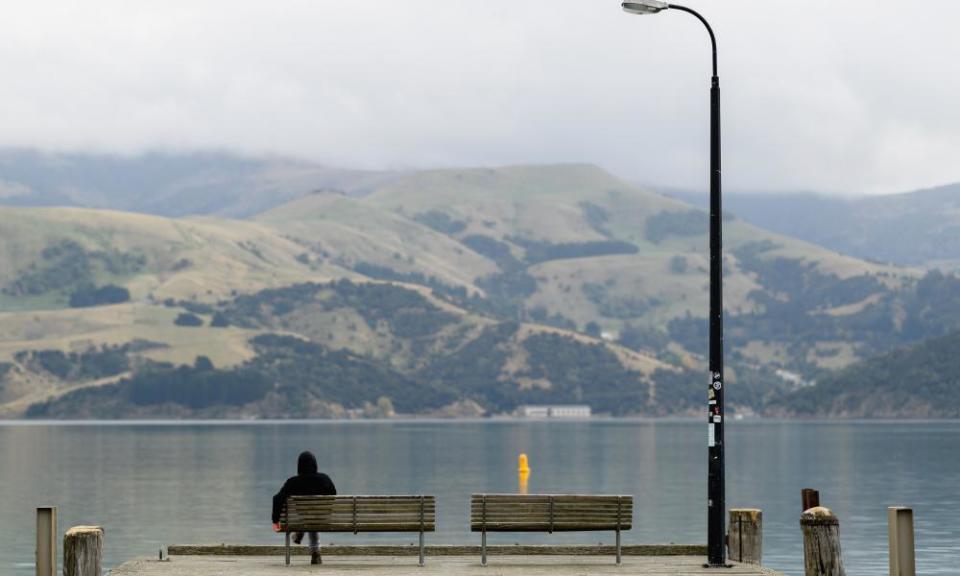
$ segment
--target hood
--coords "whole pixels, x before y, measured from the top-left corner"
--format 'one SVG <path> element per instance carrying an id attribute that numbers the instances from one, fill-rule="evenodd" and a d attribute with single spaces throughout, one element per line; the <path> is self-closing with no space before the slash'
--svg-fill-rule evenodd
<path id="1" fill-rule="evenodd" d="M 310 451 L 303 451 L 298 458 L 298 475 L 316 474 L 318 471 L 318 465 L 315 457 Z"/>

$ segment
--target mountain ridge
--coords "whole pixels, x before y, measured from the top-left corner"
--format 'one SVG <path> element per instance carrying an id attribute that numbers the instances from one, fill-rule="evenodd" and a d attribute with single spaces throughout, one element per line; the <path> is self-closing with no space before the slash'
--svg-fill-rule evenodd
<path id="1" fill-rule="evenodd" d="M 580 165 L 455 168 L 394 175 L 361 194 L 327 189 L 274 198 L 268 207 L 242 220 L 213 215 L 168 218 L 93 209 L 0 207 L 0 360 L 14 366 L 0 381 L 8 415 L 86 386 L 69 378 L 88 373 L 83 364 L 120 356 L 111 349 L 141 340 L 152 345 L 124 352 L 127 372 L 89 381 L 125 387 L 130 399 L 163 398 L 154 388 L 159 381 L 171 382 L 175 391 L 191 382 L 220 395 L 224 373 L 248 380 L 254 397 L 301 362 L 322 376 L 328 369 L 301 355 L 303 346 L 275 338 L 298 337 L 358 379 L 367 368 L 385 374 L 384 395 L 364 386 L 362 400 L 374 407 L 396 382 L 429 387 L 451 402 L 428 410 L 449 411 L 465 402 L 488 413 L 509 410 L 519 398 L 574 401 L 596 394 L 602 409 L 654 416 L 695 410 L 706 362 L 707 217 L 702 210 L 618 179 L 594 166 Z M 730 403 L 746 413 L 774 412 L 799 381 L 819 381 L 831 371 L 960 326 L 957 278 L 856 259 L 728 217 L 725 221 L 725 280 Z M 397 288 L 382 295 L 402 301 L 415 292 L 432 304 L 372 317 L 382 304 L 371 293 L 335 310 L 308 285 L 343 281 Z M 295 392 L 281 386 L 245 409 L 229 404 L 196 408 L 125 405 L 139 416 L 155 409 L 169 415 L 270 415 L 291 402 Z M 363 409 L 341 397 L 336 409 L 324 395 L 340 392 L 302 380 L 318 416 Z M 17 355 L 38 353 L 59 363 L 56 373 L 25 367 Z M 241 318 L 257 318 L 259 306 L 288 311 L 265 323 L 247 326 Z M 645 378 L 635 391 L 620 388 L 615 375 L 637 373 Z M 609 405 L 603 390 L 620 390 L 633 404 Z M 237 317 L 232 307 L 251 300 L 260 303 Z M 588 362 L 592 376 L 586 376 L 567 356 Z M 473 355 L 461 356 L 456 342 L 477 347 Z M 470 320 L 447 322 L 433 308 Z M 74 408 L 91 413 L 91 405 L 73 398 Z M 523 354 L 553 362 L 522 363 Z M 477 365 L 478 354 L 500 359 Z M 67 405 L 50 404 L 51 416 Z"/>
<path id="2" fill-rule="evenodd" d="M 960 270 L 960 182 L 941 186 L 893 194 L 857 197 L 831 197 L 811 192 L 783 193 L 725 193 L 724 209 L 760 227 L 859 258 L 905 266 L 939 267 L 950 270 Z M 705 206 L 705 195 L 674 190 L 665 193 L 695 205 Z"/>

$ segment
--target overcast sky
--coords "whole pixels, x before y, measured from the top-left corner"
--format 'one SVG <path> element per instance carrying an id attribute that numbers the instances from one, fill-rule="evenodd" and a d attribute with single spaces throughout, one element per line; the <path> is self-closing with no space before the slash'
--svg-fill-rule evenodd
<path id="1" fill-rule="evenodd" d="M 617 0 L 223 0 L 32 0 L 7 4 L 0 22 L 0 145 L 127 153 L 156 149 L 222 149 L 298 156 L 341 167 L 396 168 L 548 162 L 593 162 L 631 180 L 667 186 L 707 186 L 709 55 L 706 33 L 695 19 L 677 11 L 642 17 L 623 14 Z M 960 2 L 953 0 L 687 0 L 711 21 L 719 40 L 724 132 L 724 181 L 727 189 L 800 189 L 853 193 L 893 192 L 960 180 Z"/>

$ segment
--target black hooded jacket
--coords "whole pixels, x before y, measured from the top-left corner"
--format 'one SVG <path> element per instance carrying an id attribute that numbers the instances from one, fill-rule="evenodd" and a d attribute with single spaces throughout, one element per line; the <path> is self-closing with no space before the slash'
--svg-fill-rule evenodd
<path id="1" fill-rule="evenodd" d="M 273 497 L 272 516 L 272 523 L 279 523 L 282 508 L 288 496 L 313 495 L 336 495 L 336 489 L 331 479 L 325 474 L 319 473 L 316 459 L 312 453 L 305 451 L 298 456 L 298 474 L 288 479 L 278 493 Z"/>

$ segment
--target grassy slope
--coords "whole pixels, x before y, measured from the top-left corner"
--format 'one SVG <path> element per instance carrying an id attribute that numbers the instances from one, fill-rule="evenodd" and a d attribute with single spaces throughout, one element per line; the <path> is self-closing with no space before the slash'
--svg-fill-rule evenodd
<path id="1" fill-rule="evenodd" d="M 361 199 L 332 194 L 311 194 L 270 210 L 251 221 L 193 218 L 174 220 L 128 213 L 67 208 L 47 209 L 0 208 L 0 284 L 6 285 L 39 259 L 42 248 L 68 238 L 91 250 L 117 250 L 145 255 L 146 267 L 131 277 L 97 279 L 126 285 L 133 295 L 131 304 L 65 311 L 63 294 L 26 298 L 0 297 L 0 361 L 25 348 L 69 349 L 142 338 L 170 345 L 144 354 L 156 359 L 187 363 L 202 353 L 222 367 L 249 359 L 248 331 L 235 329 L 183 328 L 171 324 L 178 311 L 158 305 L 166 298 L 215 302 L 233 293 L 333 278 L 362 279 L 347 268 L 362 260 L 407 273 L 415 272 L 476 291 L 475 281 L 497 270 L 496 264 L 457 241 L 470 234 L 481 234 L 500 239 L 516 236 L 555 243 L 626 240 L 640 248 L 636 254 L 554 260 L 531 266 L 530 273 L 538 279 L 537 291 L 527 299 L 526 307 L 540 306 L 573 319 L 580 326 L 597 318 L 607 330 L 621 327 L 617 318 L 598 318 L 597 306 L 583 293 L 585 284 L 604 284 L 613 298 L 658 300 L 659 304 L 640 320 L 656 326 L 687 313 L 706 314 L 706 235 L 671 236 L 654 243 L 647 238 L 648 219 L 662 214 L 687 212 L 692 208 L 675 200 L 635 188 L 591 166 L 567 165 L 421 172 L 392 180 Z M 814 262 L 819 270 L 844 275 L 887 273 L 913 275 L 912 271 L 889 268 L 838 255 L 806 243 L 771 234 L 740 221 L 728 221 L 724 227 L 728 277 L 725 281 L 727 313 L 752 310 L 747 294 L 758 287 L 753 277 L 741 271 L 732 252 L 747 243 L 769 239 L 779 247 L 763 257 L 781 256 Z M 348 334 L 315 321 L 290 327 L 333 345 L 388 359 L 397 343 L 371 334 Z M 452 235 L 435 232 L 412 218 L 437 209 L 466 224 L 463 230 Z M 663 363 L 619 348 L 619 353 L 649 374 Z M 607 214 L 601 223 L 587 216 L 585 201 Z M 679 273 L 671 269 L 671 259 L 680 254 L 687 260 L 687 270 Z M 754 359 L 769 360 L 777 353 L 758 343 Z M 856 359 L 847 348 L 842 356 L 830 356 L 839 365 Z M 348 322 L 356 316 L 341 310 L 338 321 Z M 485 321 L 460 311 L 476 327 Z M 553 330 L 545 327 L 528 327 L 526 332 Z M 523 257 L 523 249 L 513 244 L 515 255 Z"/>
<path id="2" fill-rule="evenodd" d="M 662 196 L 641 192 L 594 166 L 584 165 L 558 165 L 554 166 L 520 166 L 491 169 L 442 170 L 419 172 L 386 184 L 364 199 L 370 203 L 410 216 L 437 208 L 467 222 L 468 228 L 463 234 L 485 234 L 500 238 L 510 234 L 555 242 L 574 242 L 604 239 L 604 235 L 595 230 L 584 218 L 580 203 L 584 201 L 601 202 L 606 198 L 629 194 L 635 214 L 651 214 L 674 207 L 681 210 L 685 205 Z M 627 240 L 642 241 L 643 218 L 631 218 L 631 214 L 623 214 L 614 224 L 617 236 Z"/>
<path id="3" fill-rule="evenodd" d="M 436 299 L 421 287 L 405 287 L 418 292 L 435 306 L 456 317 L 456 322 L 431 337 L 426 347 L 415 348 L 412 342 L 396 336 L 383 326 L 364 323 L 363 315 L 350 307 L 324 311 L 308 301 L 265 325 L 250 329 L 175 326 L 172 321 L 177 311 L 168 308 L 138 304 L 125 304 L 77 310 L 8 313 L 2 316 L 4 329 L 0 337 L 0 360 L 14 362 L 14 374 L 0 390 L 0 416 L 19 416 L 32 404 L 60 397 L 81 388 L 95 387 L 113 382 L 123 376 L 78 382 L 62 382 L 45 373 L 32 372 L 15 362 L 13 356 L 17 351 L 31 349 L 56 349 L 64 351 L 82 351 L 94 346 L 125 343 L 136 338 L 167 345 L 135 354 L 139 358 L 171 362 L 175 364 L 191 364 L 198 355 L 208 356 L 217 367 L 225 368 L 252 358 L 250 339 L 257 334 L 276 333 L 295 334 L 336 349 L 344 349 L 385 363 L 402 373 L 421 369 L 427 359 L 453 353 L 479 336 L 484 328 L 493 324 L 491 320 L 473 315 Z M 531 337 L 544 334 L 560 335 L 585 345 L 600 345 L 600 340 L 576 333 L 543 326 L 524 324 L 507 342 L 508 360 L 500 369 L 504 378 L 512 378 L 527 369 L 525 344 Z M 669 365 L 647 355 L 606 343 L 625 369 L 635 372 L 645 383 L 656 370 L 676 370 Z M 41 331 L 56 331 L 58 336 L 35 340 L 26 336 Z"/>
<path id="4" fill-rule="evenodd" d="M 356 275 L 326 259 L 313 259 L 308 266 L 298 259 L 305 249 L 303 240 L 329 241 L 331 253 L 342 255 L 356 249 L 353 257 L 373 260 L 385 253 L 395 266 L 392 249 L 419 254 L 410 270 L 420 270 L 448 282 L 467 284 L 476 276 L 495 270 L 493 263 L 461 246 L 454 240 L 392 214 L 357 205 L 352 200 L 311 196 L 295 204 L 264 215 L 259 223 L 200 218 L 177 220 L 127 213 L 70 208 L 4 208 L 0 283 L 6 285 L 39 260 L 42 249 L 68 239 L 88 251 L 107 250 L 142 255 L 146 262 L 142 270 L 123 278 L 98 276 L 97 282 L 115 282 L 130 288 L 132 299 L 128 303 L 79 309 L 65 308 L 63 294 L 48 294 L 39 299 L 7 296 L 0 313 L 0 361 L 10 361 L 17 351 L 32 349 L 80 350 L 141 339 L 166 345 L 140 353 L 140 358 L 189 364 L 199 355 L 209 356 L 217 367 L 233 366 L 253 356 L 248 338 L 265 330 L 197 328 L 175 326 L 173 320 L 182 310 L 161 305 L 164 299 L 215 302 L 230 296 L 233 291 L 252 292 L 263 288 Z M 335 348 L 343 348 L 403 365 L 410 357 L 409 344 L 375 333 L 350 309 L 327 314 L 308 314 L 286 326 L 269 329 L 303 334 Z M 4 413 L 18 413 L 32 403 L 84 386 L 95 386 L 104 382 L 63 383 L 42 375 L 23 374 L 4 386 Z M 623 363 L 646 375 L 664 364 L 636 352 L 617 349 Z M 426 288 L 411 286 L 442 308 L 460 315 L 468 329 L 477 330 L 489 322 L 432 297 Z M 527 336 L 556 329 L 529 325 L 515 343 L 518 349 Z M 362 327 L 351 333 L 341 328 L 351 322 Z M 360 243 L 372 244 L 373 248 L 355 248 Z M 353 228 L 353 239 L 344 231 Z"/>
<path id="5" fill-rule="evenodd" d="M 417 272 L 434 277 L 447 284 L 471 287 L 476 278 L 493 272 L 496 268 L 492 262 L 462 246 L 459 242 L 418 223 L 379 208 L 371 203 L 337 194 L 312 194 L 257 215 L 256 221 L 273 228 L 283 235 L 303 244 L 315 260 L 325 253 L 347 262 L 366 262 L 388 267 L 403 273 Z"/>
<path id="6" fill-rule="evenodd" d="M 144 352 L 145 358 L 189 364 L 198 355 L 208 355 L 218 365 L 235 365 L 252 355 L 246 340 L 250 335 L 244 330 L 178 327 L 172 321 L 179 311 L 159 304 L 168 297 L 177 300 L 216 301 L 236 291 L 245 292 L 312 279 L 340 277 L 348 273 L 330 265 L 314 271 L 294 259 L 302 249 L 261 224 L 204 218 L 176 220 L 130 213 L 72 208 L 0 208 L 0 285 L 5 286 L 29 269 L 30 265 L 41 261 L 42 249 L 65 240 L 75 242 L 88 251 L 110 250 L 141 255 L 147 260 L 142 270 L 121 278 L 98 272 L 96 283 L 119 283 L 131 291 L 130 303 L 79 309 L 66 309 L 65 294 L 54 292 L 33 297 L 0 296 L 0 361 L 8 361 L 18 350 L 35 349 L 73 350 L 140 339 L 161 343 L 167 347 Z M 62 390 L 58 383 L 32 380 L 29 386 L 19 386 L 17 396 L 27 400 Z"/>
<path id="7" fill-rule="evenodd" d="M 121 212 L 71 208 L 0 208 L 0 284 L 7 285 L 35 263 L 40 262 L 42 249 L 66 240 L 78 243 L 87 251 L 109 250 L 145 256 L 146 266 L 132 277 L 118 279 L 130 289 L 134 300 L 175 298 L 209 301 L 229 295 L 233 290 L 248 291 L 319 277 L 341 277 L 349 273 L 335 265 L 325 264 L 314 270 L 295 259 L 304 249 L 267 226 L 252 222 L 206 218 L 193 218 L 178 220 Z M 9 309 L 18 304 L 8 297 L 2 308 Z M 96 280 L 104 282 L 119 280 L 101 276 Z"/>
<path id="8" fill-rule="evenodd" d="M 613 283 L 609 291 L 614 298 L 657 299 L 664 304 L 643 319 L 657 326 L 682 314 L 706 315 L 707 264 L 707 233 L 683 237 L 671 236 L 657 243 L 647 240 L 647 219 L 667 212 L 682 213 L 693 209 L 689 205 L 658 194 L 642 190 L 590 165 L 562 165 L 554 166 L 520 166 L 497 169 L 440 170 L 417 173 L 384 185 L 362 201 L 408 217 L 438 209 L 467 224 L 467 229 L 458 235 L 482 234 L 501 239 L 511 235 L 553 242 L 586 242 L 613 238 L 638 245 L 638 254 L 549 261 L 535 266 L 530 271 L 540 281 L 538 291 L 528 301 L 528 306 L 544 306 L 552 313 L 563 313 L 581 325 L 598 316 L 596 308 L 579 288 L 588 283 L 600 284 Z M 915 276 L 914 271 L 879 265 L 845 256 L 802 241 L 776 235 L 736 219 L 723 224 L 728 276 L 725 280 L 725 307 L 731 312 L 746 312 L 755 309 L 747 294 L 758 287 L 751 277 L 741 271 L 730 252 L 750 242 L 771 241 L 779 247 L 763 256 L 799 259 L 815 263 L 818 271 L 843 277 L 884 272 Z M 604 210 L 609 218 L 600 227 L 592 225 L 582 206 L 587 202 Z M 688 270 L 682 274 L 670 271 L 670 259 L 678 254 L 687 258 Z M 613 330 L 619 326 L 615 318 L 603 323 Z M 707 215 L 702 211 L 705 233 Z"/>

